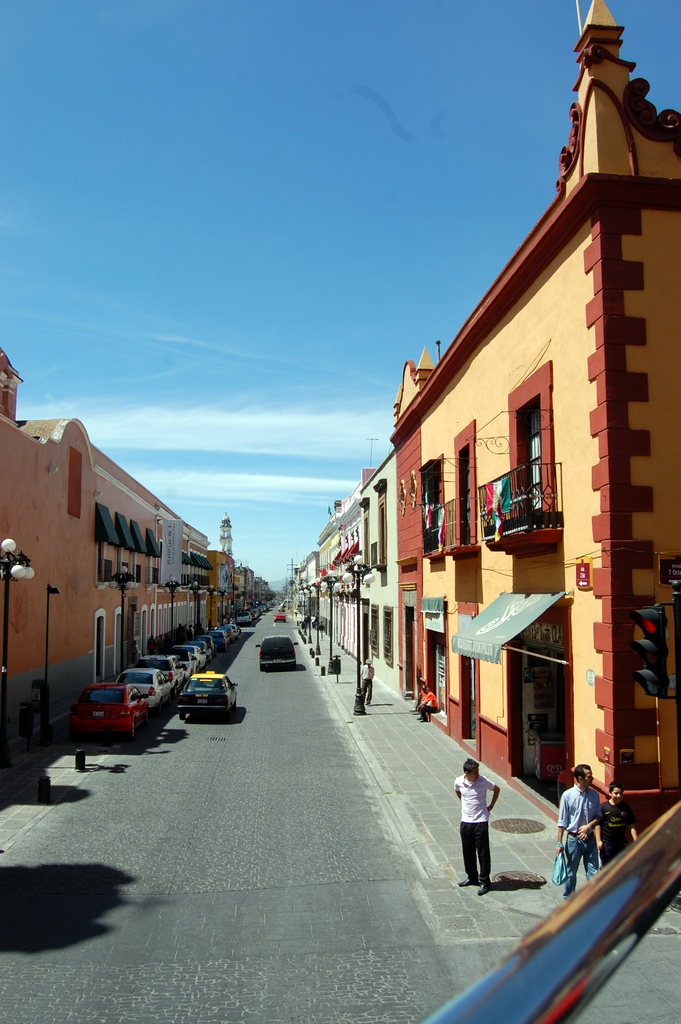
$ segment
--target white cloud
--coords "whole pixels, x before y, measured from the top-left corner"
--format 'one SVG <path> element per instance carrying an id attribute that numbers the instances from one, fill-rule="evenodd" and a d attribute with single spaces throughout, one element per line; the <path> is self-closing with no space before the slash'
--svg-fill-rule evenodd
<path id="1" fill-rule="evenodd" d="M 136 467 L 131 470 L 149 489 L 171 505 L 185 499 L 193 505 L 211 505 L 220 506 L 244 502 L 261 504 L 297 504 L 316 505 L 350 493 L 357 486 L 357 480 L 295 476 L 237 473 L 223 473 L 198 469 L 149 469 Z"/>
<path id="2" fill-rule="evenodd" d="M 205 391 L 206 397 L 199 405 L 184 407 L 173 404 L 155 406 L 150 404 L 126 406 L 104 402 L 54 403 L 44 406 L 21 407 L 22 418 L 31 419 L 76 417 L 83 422 L 93 443 L 105 451 L 116 449 L 158 451 L 230 452 L 252 454 L 366 461 L 369 451 L 369 438 L 377 438 L 373 451 L 380 457 L 389 450 L 390 419 L 380 402 L 375 407 L 350 403 L 343 407 L 312 409 L 294 406 L 279 408 L 250 406 L 237 409 L 231 402 L 229 387 L 214 388 L 211 379 L 202 380 L 199 374 L 195 379 L 197 388 Z"/>

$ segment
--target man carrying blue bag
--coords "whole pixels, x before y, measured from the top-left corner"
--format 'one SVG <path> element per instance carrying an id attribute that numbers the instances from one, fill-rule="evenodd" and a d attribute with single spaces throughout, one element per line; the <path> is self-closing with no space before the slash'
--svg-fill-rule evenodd
<path id="1" fill-rule="evenodd" d="M 558 854 L 564 852 L 566 873 L 563 898 L 568 900 L 575 890 L 579 865 L 583 861 L 587 879 L 593 877 L 599 870 L 598 850 L 594 830 L 601 819 L 600 795 L 591 787 L 593 776 L 590 766 L 580 763 L 573 770 L 575 785 L 563 793 L 560 804 L 556 849 Z"/>

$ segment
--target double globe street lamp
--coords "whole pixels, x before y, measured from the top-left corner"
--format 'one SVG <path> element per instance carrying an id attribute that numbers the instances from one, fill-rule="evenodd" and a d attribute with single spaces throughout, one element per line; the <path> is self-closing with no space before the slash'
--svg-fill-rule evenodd
<path id="1" fill-rule="evenodd" d="M 187 590 L 194 594 L 195 602 L 195 627 L 200 626 L 200 619 L 199 596 L 203 591 L 201 584 L 196 580 L 194 580 L 187 586 Z"/>
<path id="2" fill-rule="evenodd" d="M 332 654 L 333 636 L 333 594 L 339 594 L 342 588 L 340 577 L 328 574 L 322 580 L 320 587 L 321 592 L 328 596 L 329 602 L 329 615 L 328 622 L 329 644 L 329 655 L 328 674 L 333 673 L 333 658 Z"/>
<path id="3" fill-rule="evenodd" d="M 137 587 L 138 583 L 134 574 L 128 571 L 127 565 L 123 563 L 120 570 L 113 574 L 109 583 L 110 589 L 119 589 L 121 596 L 121 615 L 120 638 L 119 657 L 120 671 L 122 672 L 126 667 L 124 659 L 124 646 L 125 634 L 124 625 L 125 621 L 124 614 L 124 601 L 126 592 Z"/>
<path id="4" fill-rule="evenodd" d="M 367 586 L 373 582 L 375 578 L 370 567 L 362 562 L 361 556 L 357 554 L 342 576 L 342 583 L 351 584 L 356 605 L 356 626 L 357 648 L 355 705 L 353 711 L 353 715 L 366 715 L 361 679 L 362 662 L 361 651 L 361 586 L 363 581 Z"/>
<path id="5" fill-rule="evenodd" d="M 170 632 L 171 642 L 171 646 L 175 643 L 176 639 L 175 635 L 174 608 L 175 594 L 177 590 L 181 589 L 181 582 L 174 577 L 171 576 L 164 584 L 164 591 L 171 594 L 171 628 Z"/>
<path id="6" fill-rule="evenodd" d="M 30 564 L 30 558 L 21 551 L 16 552 L 16 543 L 12 538 L 6 538 L 0 546 L 0 573 L 4 582 L 3 636 L 2 653 L 2 668 L 0 688 L 0 768 L 11 768 L 12 764 L 7 733 L 8 701 L 8 668 L 9 614 L 10 583 L 23 579 L 30 580 L 36 575 Z"/>

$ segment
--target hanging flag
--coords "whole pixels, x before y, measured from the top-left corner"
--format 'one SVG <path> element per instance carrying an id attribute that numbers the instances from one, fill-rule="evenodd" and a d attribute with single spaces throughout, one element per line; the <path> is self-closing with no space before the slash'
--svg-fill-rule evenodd
<path id="1" fill-rule="evenodd" d="M 443 505 L 439 509 L 438 534 L 438 538 L 439 550 L 442 551 L 445 545 L 446 527 L 446 515 L 445 506 Z"/>
<path id="2" fill-rule="evenodd" d="M 424 515 L 426 527 L 430 529 L 432 524 L 431 509 L 428 497 L 428 493 L 426 491 L 424 494 Z"/>
<path id="3" fill-rule="evenodd" d="M 509 512 L 511 508 L 510 478 L 507 476 L 486 485 L 486 511 L 494 515 L 495 527 L 495 541 L 499 541 L 503 532 L 504 522 L 504 514 Z"/>

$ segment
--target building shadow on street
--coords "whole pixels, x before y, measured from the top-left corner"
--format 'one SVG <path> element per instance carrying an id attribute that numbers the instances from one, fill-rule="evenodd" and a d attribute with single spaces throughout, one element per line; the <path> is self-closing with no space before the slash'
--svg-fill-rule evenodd
<path id="1" fill-rule="evenodd" d="M 122 887 L 134 882 L 135 878 L 116 868 L 103 864 L 76 864 L 47 864 L 34 867 L 0 867 L 0 898 L 2 902 L 3 927 L 0 933 L 0 951 L 34 953 L 63 948 L 103 935 L 112 929 L 99 919 L 123 902 Z"/>

